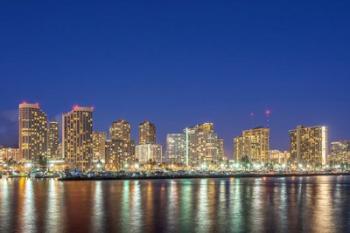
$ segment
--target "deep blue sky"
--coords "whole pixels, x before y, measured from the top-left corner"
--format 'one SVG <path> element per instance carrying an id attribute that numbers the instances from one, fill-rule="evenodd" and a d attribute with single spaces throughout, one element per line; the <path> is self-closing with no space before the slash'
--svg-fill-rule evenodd
<path id="1" fill-rule="evenodd" d="M 329 126 L 331 139 L 350 139 L 350 133 L 350 12 L 350 1 L 195 1 L 87 1 L 0 1 L 0 144 L 17 144 L 16 110 L 18 103 L 23 100 L 40 102 L 44 110 L 53 118 L 70 109 L 75 104 L 95 106 L 94 124 L 96 130 L 106 130 L 114 119 L 124 118 L 132 122 L 134 138 L 136 136 L 138 123 L 147 118 L 157 124 L 159 141 L 164 144 L 166 132 L 179 132 L 186 126 L 205 121 L 213 121 L 219 134 L 225 139 L 227 153 L 232 154 L 232 137 L 238 135 L 240 131 L 258 125 L 265 125 L 264 110 L 270 108 L 272 112 L 270 123 L 272 148 L 288 149 L 288 130 L 299 124 L 311 125 L 325 124 Z M 255 119 L 251 119 L 250 112 L 255 112 Z"/>

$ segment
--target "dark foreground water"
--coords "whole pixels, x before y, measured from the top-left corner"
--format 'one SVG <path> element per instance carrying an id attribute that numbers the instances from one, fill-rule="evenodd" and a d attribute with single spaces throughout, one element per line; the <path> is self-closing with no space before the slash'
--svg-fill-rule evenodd
<path id="1" fill-rule="evenodd" d="M 281 232 L 350 232 L 350 177 L 341 176 L 327 177 L 267 178 L 213 179 L 121 181 L 84 181 L 62 182 L 54 180 L 13 179 L 0 179 L 0 232 L 129 232 Z"/>

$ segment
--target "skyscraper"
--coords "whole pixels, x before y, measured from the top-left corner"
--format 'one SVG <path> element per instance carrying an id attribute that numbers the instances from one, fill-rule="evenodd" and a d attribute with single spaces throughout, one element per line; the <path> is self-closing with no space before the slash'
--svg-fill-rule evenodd
<path id="1" fill-rule="evenodd" d="M 38 161 L 42 158 L 45 158 L 47 155 L 47 131 L 48 129 L 47 116 L 40 108 L 38 103 L 33 104 L 27 103 L 20 103 L 19 106 L 19 148 L 21 156 L 22 157 L 27 160 Z"/>
<path id="2" fill-rule="evenodd" d="M 201 166 L 204 164 L 209 166 L 213 165 L 214 166 L 218 164 L 225 156 L 223 150 L 223 140 L 219 138 L 214 129 L 214 124 L 209 122 L 196 125 L 190 128 L 186 128 L 184 131 L 185 137 L 185 157 L 186 165 L 190 165 L 196 167 Z"/>
<path id="3" fill-rule="evenodd" d="M 106 138 L 107 140 L 106 133 L 104 132 L 98 132 L 94 131 L 92 134 L 93 149 L 93 161 L 95 162 L 99 161 L 103 161 L 105 160 L 105 156 Z"/>
<path id="4" fill-rule="evenodd" d="M 85 107 L 75 106 L 72 111 L 63 115 L 63 125 L 62 129 L 63 131 L 62 136 L 63 134 L 63 149 L 64 157 L 69 166 L 73 168 L 78 168 L 82 170 L 86 170 L 91 168 L 93 155 L 92 146 L 93 117 L 93 107 Z"/>
<path id="5" fill-rule="evenodd" d="M 350 164 L 350 140 L 344 140 L 340 141 L 336 141 L 331 143 L 331 147 L 330 149 L 331 151 L 329 159 L 332 165 L 344 165 L 349 166 Z"/>
<path id="6" fill-rule="evenodd" d="M 234 157 L 236 161 L 241 161 L 245 157 L 249 159 L 249 161 L 257 163 L 265 163 L 269 162 L 269 135 L 270 131 L 269 128 L 259 127 L 243 131 L 241 135 L 233 139 L 234 145 Z"/>
<path id="7" fill-rule="evenodd" d="M 327 127 L 323 126 L 305 127 L 303 126 L 299 126 L 295 129 L 289 131 L 290 139 L 290 146 L 291 160 L 296 164 L 301 165 L 306 168 L 317 168 L 326 165 L 327 159 L 327 150 L 328 138 Z"/>
<path id="8" fill-rule="evenodd" d="M 154 124 L 148 121 L 143 121 L 139 126 L 139 143 L 140 145 L 147 144 L 156 144 L 156 128 Z"/>
<path id="9" fill-rule="evenodd" d="M 110 136 L 111 140 L 109 144 L 109 149 L 108 159 L 106 162 L 106 167 L 116 169 L 121 169 L 129 162 L 134 161 L 133 155 L 131 152 L 131 127 L 129 123 L 125 120 L 118 120 L 114 122 L 110 128 Z"/>
<path id="10" fill-rule="evenodd" d="M 166 152 L 166 158 L 167 162 L 172 163 L 185 165 L 186 164 L 185 151 L 185 134 L 177 133 L 173 133 L 175 134 L 167 134 L 166 145 L 167 145 Z"/>
<path id="11" fill-rule="evenodd" d="M 131 127 L 129 123 L 125 120 L 120 119 L 120 120 L 115 121 L 113 122 L 111 127 L 110 128 L 110 138 L 113 140 L 122 140 L 128 142 L 130 142 L 131 138 Z"/>
<path id="12" fill-rule="evenodd" d="M 53 159 L 57 159 L 60 157 L 61 157 L 58 153 L 59 139 L 59 131 L 58 122 L 54 121 L 50 121 L 52 122 L 49 122 L 48 131 L 48 157 Z"/>
<path id="13" fill-rule="evenodd" d="M 109 171 L 115 171 L 119 169 L 119 161 L 117 161 L 118 157 L 115 151 L 114 146 L 113 144 L 112 146 L 112 141 L 109 139 L 107 139 L 105 145 L 105 169 Z"/>

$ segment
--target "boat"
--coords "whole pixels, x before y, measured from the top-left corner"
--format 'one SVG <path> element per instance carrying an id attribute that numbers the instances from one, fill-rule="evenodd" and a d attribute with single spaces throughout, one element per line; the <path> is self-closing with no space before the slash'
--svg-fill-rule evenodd
<path id="1" fill-rule="evenodd" d="M 25 173 L 17 172 L 13 172 L 11 173 L 6 177 L 9 178 L 25 178 L 29 176 Z"/>
<path id="2" fill-rule="evenodd" d="M 31 176 L 32 178 L 43 179 L 58 178 L 59 176 L 59 174 L 58 173 L 48 172 L 38 172 L 31 174 Z"/>

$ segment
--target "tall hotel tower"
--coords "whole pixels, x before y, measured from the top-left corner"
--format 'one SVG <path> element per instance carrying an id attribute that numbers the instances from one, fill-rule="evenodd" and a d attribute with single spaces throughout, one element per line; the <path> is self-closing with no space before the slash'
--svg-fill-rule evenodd
<path id="1" fill-rule="evenodd" d="M 124 166 L 128 161 L 132 161 L 131 148 L 131 125 L 125 120 L 120 119 L 114 122 L 113 122 L 111 127 L 110 128 L 110 136 L 112 144 L 113 150 L 112 156 L 114 163 L 115 166 L 119 168 Z"/>
<path id="2" fill-rule="evenodd" d="M 47 152 L 47 132 L 48 128 L 47 124 L 47 116 L 40 108 L 39 103 L 31 104 L 26 102 L 19 104 L 19 146 L 21 157 L 27 160 L 37 161 L 41 158 L 45 157 Z"/>
<path id="3" fill-rule="evenodd" d="M 290 139 L 290 148 L 291 158 L 293 162 L 303 166 L 307 168 L 315 168 L 320 167 L 326 165 L 327 160 L 328 146 L 328 133 L 327 127 L 323 126 L 306 127 L 302 126 L 299 126 L 295 129 L 289 131 Z"/>
<path id="4" fill-rule="evenodd" d="M 270 132 L 269 128 L 259 127 L 243 131 L 241 135 L 233 139 L 234 145 L 234 157 L 236 161 L 241 161 L 244 157 L 248 157 L 251 162 L 261 163 L 265 163 L 269 162 L 269 144 Z"/>
<path id="5" fill-rule="evenodd" d="M 209 165 L 216 165 L 225 158 L 223 146 L 223 139 L 220 139 L 217 134 L 214 130 L 214 124 L 210 122 L 202 123 L 189 128 L 184 129 L 185 141 L 185 165 L 188 166 L 188 165 L 196 167 L 200 166 L 204 164 Z"/>
<path id="6" fill-rule="evenodd" d="M 63 121 L 62 131 L 63 139 L 62 137 L 63 149 L 63 156 L 67 164 L 72 168 L 78 168 L 84 171 L 85 170 L 89 169 L 92 165 L 93 152 L 92 147 L 93 117 L 93 107 L 86 107 L 74 106 L 71 112 L 64 114 L 63 115 L 62 123 Z"/>

